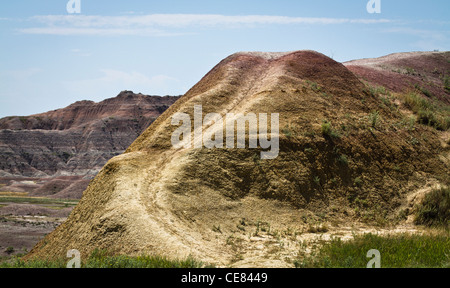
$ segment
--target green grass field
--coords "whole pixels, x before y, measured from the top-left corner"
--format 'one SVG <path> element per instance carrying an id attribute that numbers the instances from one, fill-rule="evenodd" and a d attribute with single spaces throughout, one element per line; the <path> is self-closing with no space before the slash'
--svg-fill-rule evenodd
<path id="1" fill-rule="evenodd" d="M 3 204 L 7 203 L 28 204 L 34 204 L 53 205 L 74 206 L 78 204 L 79 200 L 67 199 L 56 199 L 41 197 L 37 197 L 15 196 L 1 196 L 0 194 L 0 203 Z"/>
<path id="2" fill-rule="evenodd" d="M 140 256 L 136 257 L 124 256 L 112 256 L 103 251 L 95 250 L 87 260 L 82 259 L 81 268 L 193 268 L 212 267 L 211 265 L 207 265 L 190 257 L 182 260 L 171 260 L 165 257 L 153 256 Z M 25 261 L 18 257 L 11 260 L 0 263 L 0 268 L 67 268 L 67 264 L 70 260 L 69 258 L 57 260 L 35 260 Z"/>
<path id="3" fill-rule="evenodd" d="M 374 249 L 379 251 L 381 255 L 381 268 L 450 268 L 450 240 L 448 230 L 435 235 L 409 235 L 405 234 L 392 236 L 380 236 L 370 234 L 355 236 L 353 240 L 345 242 L 337 239 L 326 243 L 310 255 L 301 254 L 295 263 L 296 268 L 366 268 L 371 258 L 367 258 L 367 251 Z"/>

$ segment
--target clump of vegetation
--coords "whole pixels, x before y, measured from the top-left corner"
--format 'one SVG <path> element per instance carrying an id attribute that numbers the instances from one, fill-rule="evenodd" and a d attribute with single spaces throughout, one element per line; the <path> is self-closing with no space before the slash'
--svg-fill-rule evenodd
<path id="1" fill-rule="evenodd" d="M 348 164 L 348 159 L 346 155 L 341 154 L 337 159 L 337 162 L 342 165 L 345 166 L 349 165 Z"/>
<path id="2" fill-rule="evenodd" d="M 450 128 L 450 117 L 448 111 L 449 107 L 445 105 L 441 107 L 436 106 L 429 100 L 417 94 L 417 93 L 412 92 L 404 95 L 404 102 L 406 106 L 410 109 L 417 115 L 417 119 L 418 123 L 436 128 L 436 129 L 445 131 Z"/>
<path id="3" fill-rule="evenodd" d="M 15 249 L 14 248 L 10 246 L 11 247 L 7 247 L 5 250 L 5 251 L 7 254 L 11 254 L 14 253 Z"/>
<path id="4" fill-rule="evenodd" d="M 423 93 L 423 94 L 429 98 L 432 98 L 433 96 L 433 94 L 427 89 L 417 84 L 416 83 L 415 88 L 419 91 Z"/>
<path id="5" fill-rule="evenodd" d="M 375 111 L 369 114 L 369 122 L 372 128 L 375 128 L 376 127 L 379 120 L 379 112 L 377 111 Z"/>
<path id="6" fill-rule="evenodd" d="M 360 177 L 356 177 L 354 180 L 354 185 L 360 187 L 363 185 L 363 181 Z"/>
<path id="7" fill-rule="evenodd" d="M 433 108 L 431 102 L 426 99 L 417 94 L 417 93 L 412 92 L 405 95 L 404 98 L 405 105 L 409 108 L 415 113 L 417 113 L 421 110 L 432 110 Z"/>
<path id="8" fill-rule="evenodd" d="M 381 268 L 450 268 L 450 257 L 449 253 L 450 245 L 450 238 L 446 232 L 439 235 L 411 235 L 407 234 L 383 236 L 368 234 L 355 236 L 353 240 L 347 241 L 343 241 L 339 239 L 334 239 L 329 242 L 323 244 L 319 249 L 308 255 L 301 252 L 298 258 L 294 263 L 297 268 L 366 268 L 368 263 L 372 259 L 367 257 L 367 252 L 373 249 L 377 249 L 380 253 L 381 257 Z"/>
<path id="9" fill-rule="evenodd" d="M 283 129 L 282 132 L 287 138 L 291 138 L 293 134 L 292 131 L 289 126 L 286 125 Z"/>
<path id="10" fill-rule="evenodd" d="M 332 128 L 331 127 L 331 123 L 325 120 L 325 122 L 324 120 L 321 127 L 322 129 L 322 134 L 325 135 L 329 136 L 331 132 Z"/>
<path id="11" fill-rule="evenodd" d="M 369 92 L 373 95 L 388 95 L 390 94 L 386 88 L 382 86 L 375 86 L 377 87 L 371 86 L 369 84 Z"/>
<path id="12" fill-rule="evenodd" d="M 218 226 L 213 225 L 212 231 L 214 231 L 214 232 L 222 234 L 221 228 L 219 224 Z"/>
<path id="13" fill-rule="evenodd" d="M 418 74 L 415 69 L 414 69 L 410 67 L 406 67 L 405 70 L 406 68 L 406 73 L 404 74 L 411 75 L 415 76 L 413 75 L 418 75 Z"/>
<path id="14" fill-rule="evenodd" d="M 443 226 L 449 228 L 450 226 L 450 188 L 442 188 L 433 190 L 425 196 L 423 201 L 417 208 L 417 213 L 415 219 L 415 224 L 419 225 L 434 226 Z"/>
<path id="15" fill-rule="evenodd" d="M 319 186 L 320 186 L 320 178 L 317 176 L 316 175 L 313 179 L 314 183 Z"/>
<path id="16" fill-rule="evenodd" d="M 304 151 L 306 153 L 311 154 L 315 151 L 311 148 L 305 148 Z"/>
<path id="17" fill-rule="evenodd" d="M 331 122 L 324 120 L 322 123 L 321 127 L 322 135 L 326 137 L 337 138 L 339 138 L 339 134 L 333 129 Z"/>
<path id="18" fill-rule="evenodd" d="M 322 89 L 322 87 L 315 82 L 313 82 L 308 80 L 306 81 L 307 83 L 314 92 L 316 92 L 316 93 L 321 91 Z"/>
<path id="19" fill-rule="evenodd" d="M 443 80 L 444 84 L 444 89 L 448 92 L 450 92 L 450 77 L 447 75 L 446 75 Z"/>

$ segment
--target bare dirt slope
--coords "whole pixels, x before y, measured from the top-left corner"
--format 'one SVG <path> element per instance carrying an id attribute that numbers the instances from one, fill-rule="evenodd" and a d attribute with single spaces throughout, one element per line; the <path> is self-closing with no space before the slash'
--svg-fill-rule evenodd
<path id="1" fill-rule="evenodd" d="M 251 267 L 292 267 L 292 260 L 300 248 L 300 240 L 330 227 L 342 234 L 358 228 L 356 223 L 363 220 L 367 223 L 395 222 L 402 207 L 408 207 L 408 195 L 430 184 L 442 185 L 449 174 L 448 147 L 441 143 L 442 133 L 430 127 L 419 125 L 412 129 L 404 124 L 402 111 L 384 106 L 378 96 L 371 93 L 359 79 L 343 65 L 315 51 L 299 51 L 290 53 L 236 53 L 225 59 L 215 67 L 197 84 L 156 120 L 129 148 L 125 153 L 110 160 L 91 183 L 67 220 L 37 245 L 27 257 L 64 257 L 69 249 L 78 249 L 85 258 L 96 248 L 119 254 L 136 255 L 153 253 L 173 258 L 190 256 L 222 266 Z M 280 152 L 276 159 L 263 161 L 260 157 L 261 149 L 174 149 L 171 143 L 172 132 L 178 127 L 171 124 L 172 116 L 178 112 L 188 113 L 193 120 L 194 105 L 202 104 L 204 114 L 215 112 L 225 117 L 226 113 L 280 113 Z"/>

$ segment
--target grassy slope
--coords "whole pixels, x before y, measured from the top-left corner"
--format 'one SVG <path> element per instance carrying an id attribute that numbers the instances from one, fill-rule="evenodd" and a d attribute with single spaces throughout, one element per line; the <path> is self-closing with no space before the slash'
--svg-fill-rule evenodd
<path id="1" fill-rule="evenodd" d="M 198 268 L 205 267 L 205 264 L 189 257 L 190 258 L 179 260 L 171 260 L 165 257 L 153 256 L 141 256 L 137 257 L 121 256 L 113 256 L 104 251 L 97 250 L 92 253 L 88 259 L 82 259 L 81 267 L 84 268 Z M 19 257 L 6 262 L 0 263 L 0 268 L 66 268 L 68 262 L 72 259 L 71 258 L 55 260 L 41 260 L 43 259 L 36 260 L 24 261 Z"/>
<path id="2" fill-rule="evenodd" d="M 381 268 L 450 268 L 450 240 L 448 232 L 443 232 L 438 235 L 410 235 L 382 236 L 369 234 L 357 236 L 351 241 L 345 242 L 338 240 L 333 240 L 323 245 L 319 250 L 309 256 L 301 255 L 296 262 L 296 267 L 321 268 L 365 268 L 371 259 L 366 257 L 369 250 L 374 249 L 380 250 L 381 258 Z"/>

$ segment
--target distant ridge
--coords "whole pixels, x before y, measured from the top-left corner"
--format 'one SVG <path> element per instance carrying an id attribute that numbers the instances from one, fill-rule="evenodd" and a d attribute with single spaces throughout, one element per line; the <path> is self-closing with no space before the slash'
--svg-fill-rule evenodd
<path id="1" fill-rule="evenodd" d="M 43 178 L 67 176 L 73 176 L 90 179 L 102 168 L 109 159 L 124 152 L 127 147 L 162 113 L 180 97 L 172 97 L 148 96 L 127 91 L 123 91 L 118 96 L 96 103 L 92 101 L 78 101 L 65 108 L 34 115 L 21 117 L 6 117 L 0 120 L 0 177 L 7 177 L 11 179 L 27 177 Z M 5 180 L 2 190 L 19 191 L 23 190 L 16 187 L 9 187 L 9 182 Z M 88 184 L 84 180 L 84 184 L 75 189 L 79 196 Z M 24 188 L 26 192 L 32 192 L 36 187 Z"/>

